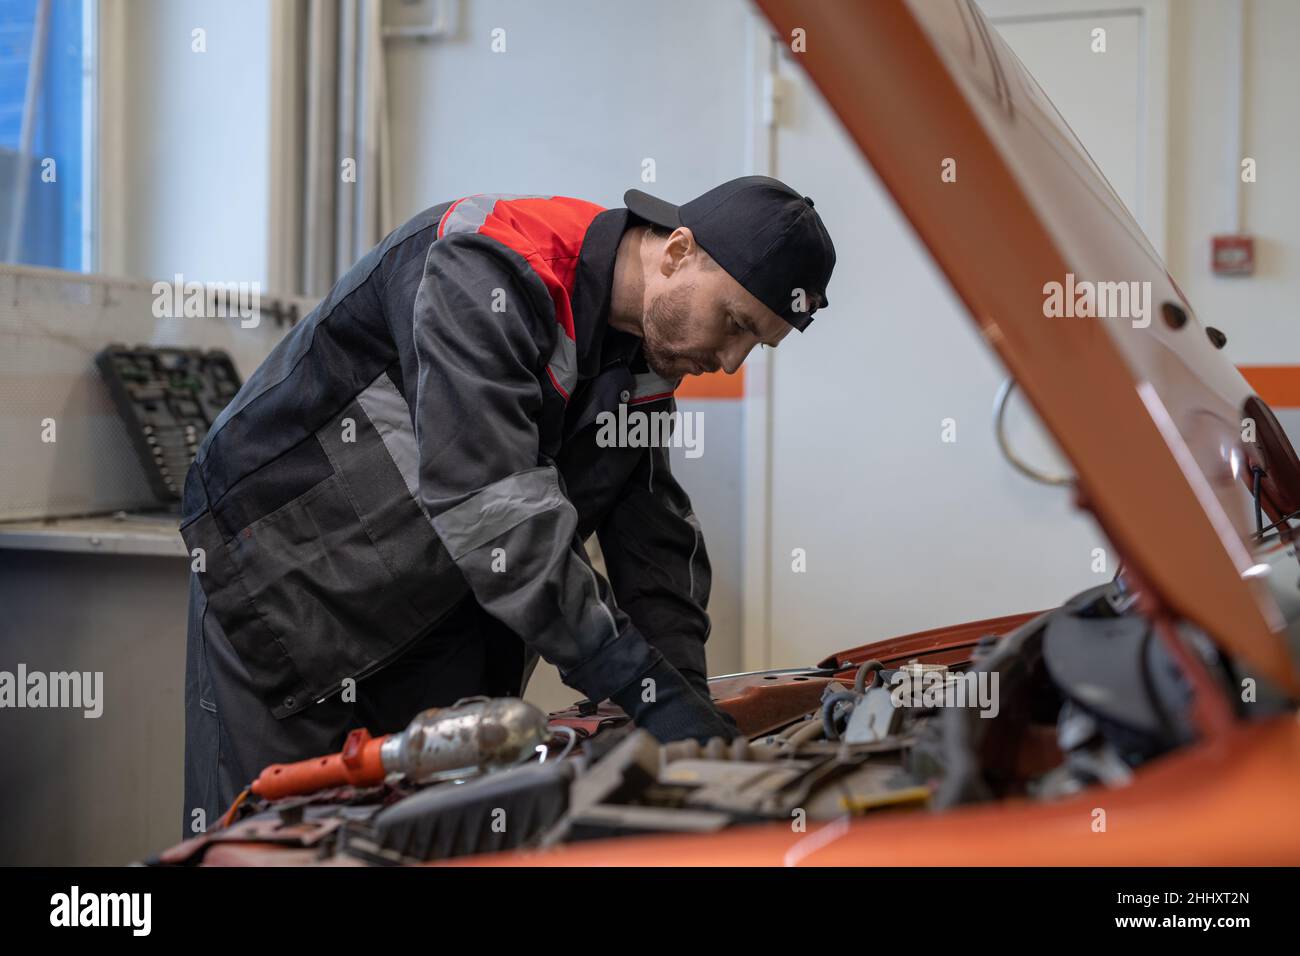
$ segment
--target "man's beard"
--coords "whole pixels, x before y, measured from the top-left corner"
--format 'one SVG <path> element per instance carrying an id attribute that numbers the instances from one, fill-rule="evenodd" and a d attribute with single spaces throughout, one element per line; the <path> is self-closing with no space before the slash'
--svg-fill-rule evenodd
<path id="1" fill-rule="evenodd" d="M 694 360 L 687 355 L 672 348 L 669 343 L 682 340 L 689 321 L 689 311 L 688 304 L 694 285 L 687 285 L 655 297 L 650 304 L 643 325 L 643 343 L 642 350 L 648 365 L 656 374 L 665 379 L 678 379 L 684 374 L 680 366 Z"/>

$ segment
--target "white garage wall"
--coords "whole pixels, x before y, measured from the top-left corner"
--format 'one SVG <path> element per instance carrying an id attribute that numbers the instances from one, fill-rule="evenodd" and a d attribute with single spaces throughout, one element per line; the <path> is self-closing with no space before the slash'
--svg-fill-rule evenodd
<path id="1" fill-rule="evenodd" d="M 744 65 L 745 5 L 738 0 L 702 4 L 676 0 L 646 4 L 592 0 L 556 0 L 534 4 L 503 0 L 477 0 L 459 5 L 463 18 L 456 37 L 431 44 L 390 43 L 388 47 L 395 208 L 400 219 L 444 199 L 476 192 L 534 192 L 573 195 L 606 205 L 620 205 L 623 192 L 632 185 L 683 200 L 735 174 L 743 155 L 745 76 Z M 656 181 L 642 185 L 642 163 L 649 158 L 655 162 Z M 506 52 L 491 52 L 493 29 L 505 30 Z"/>
<path id="2" fill-rule="evenodd" d="M 1222 329 L 1228 336 L 1227 354 L 1237 364 L 1300 364 L 1300 178 L 1296 174 L 1296 159 L 1300 154 L 1300 4 L 1290 0 L 1246 0 L 1245 62 L 1242 153 L 1258 160 L 1258 182 L 1240 187 L 1245 228 L 1256 236 L 1256 274 L 1248 279 L 1215 277 L 1210 273 L 1210 235 L 1229 230 L 1225 221 L 1231 169 L 1224 149 L 1229 115 L 1224 64 L 1230 37 L 1228 5 L 1220 0 L 1176 0 L 1171 4 L 1170 131 L 1168 268 L 1202 319 Z"/>
<path id="3" fill-rule="evenodd" d="M 989 425 L 990 402 L 1002 373 L 912 234 L 814 92 L 796 80 L 793 118 L 780 132 L 777 174 L 810 189 L 836 185 L 833 204 L 818 203 L 849 269 L 840 267 L 830 293 L 834 307 L 804 349 L 783 351 L 774 359 L 770 626 L 751 665 L 809 663 L 829 651 L 897 634 L 1058 603 L 1072 592 L 1106 579 L 1091 570 L 1092 548 L 1106 543 L 1090 521 L 1073 510 L 1066 493 L 1032 484 L 1011 470 L 998 456 Z M 1225 77 L 1226 9 L 1219 0 L 1169 3 L 1168 158 L 1160 185 L 1167 208 L 1169 266 L 1201 318 L 1228 333 L 1230 358 L 1239 363 L 1295 363 L 1300 334 L 1294 322 L 1300 274 L 1300 191 L 1286 164 L 1300 146 L 1293 41 L 1300 36 L 1300 5 L 1270 0 L 1249 3 L 1244 149 L 1271 175 L 1245 190 L 1246 226 L 1260 237 L 1260 275 L 1248 280 L 1216 279 L 1208 273 L 1209 236 L 1222 230 L 1227 181 Z M 1067 123 L 1075 112 L 1085 143 L 1102 164 L 1126 153 L 1105 137 L 1125 136 L 1132 114 L 1113 127 L 1084 112 L 1102 106 L 1084 97 L 1061 105 Z M 957 443 L 940 442 L 940 421 L 957 420 Z M 795 547 L 807 550 L 807 573 L 790 568 Z M 1116 171 L 1117 185 L 1137 183 L 1129 166 Z"/>
<path id="4" fill-rule="evenodd" d="M 801 340 L 785 343 L 773 357 L 770 619 L 758 652 L 765 666 L 808 665 L 839 649 L 932 627 L 1052 606 L 1072 593 L 1107 579 L 1091 570 L 1092 549 L 1105 544 L 1089 521 L 1073 512 L 1067 491 L 1038 485 L 1014 472 L 999 455 L 990 424 L 991 401 L 1004 374 L 901 213 L 817 94 L 782 58 L 791 93 L 790 114 L 779 133 L 778 174 L 813 195 L 837 247 L 837 268 L 828 291 L 831 305 Z M 943 440 L 950 424 L 954 441 Z"/>
<path id="5" fill-rule="evenodd" d="M 620 206 L 623 192 L 633 185 L 680 202 L 746 171 L 749 88 L 745 42 L 753 18 L 744 0 L 721 0 L 705 5 L 676 0 L 650 5 L 571 0 L 532 4 L 508 0 L 471 0 L 452 4 L 458 20 L 454 36 L 429 43 L 400 40 L 387 43 L 394 224 L 441 200 L 475 192 L 557 193 Z M 271 4 L 265 0 L 136 0 L 103 3 L 101 172 L 104 195 L 100 271 L 143 277 L 183 274 L 194 279 L 267 281 L 269 221 L 277 213 L 270 194 L 272 91 Z M 694 498 L 714 565 L 710 667 L 717 674 L 740 666 L 742 427 L 738 402 L 683 402 L 681 408 L 706 413 L 705 453 L 695 460 L 674 455 L 674 468 Z M 575 695 L 543 668 L 529 697 L 554 706 L 571 702 Z M 191 52 L 191 30 L 206 29 L 207 53 Z M 506 52 L 491 51 L 492 30 L 505 29 Z M 647 160 L 653 160 L 653 181 L 642 180 Z"/>
<path id="6" fill-rule="evenodd" d="M 781 402 L 794 363 L 807 362 L 811 382 L 790 405 L 837 413 L 793 416 L 774 432 L 773 466 L 796 479 L 772 523 L 771 569 L 783 573 L 793 546 L 810 548 L 810 569 L 827 570 L 825 544 L 839 540 L 830 576 L 773 591 L 770 618 L 760 587 L 742 595 L 773 628 L 742 662 L 739 650 L 742 500 L 757 482 L 742 471 L 736 410 L 715 415 L 705 458 L 682 464 L 684 479 L 698 502 L 715 563 L 713 669 L 798 663 L 861 640 L 1049 603 L 1096 579 L 1085 566 L 1097 533 L 1057 492 L 1031 485 L 1004 466 L 988 440 L 988 406 L 1000 374 L 906 227 L 853 155 L 834 152 L 839 126 L 812 108 L 802 113 L 801 154 L 774 171 L 799 186 L 825 176 L 842 183 L 819 206 L 836 236 L 841 264 L 831 293 L 837 307 L 798 348 L 783 348 L 771 384 Z M 478 191 L 561 192 L 613 205 L 640 178 L 643 159 L 655 159 L 657 181 L 644 187 L 679 200 L 747 171 L 746 4 L 741 0 L 714 3 L 466 0 L 458 36 L 434 44 L 390 44 L 394 207 L 399 219 L 447 197 Z M 269 5 L 259 1 L 135 0 L 103 4 L 106 36 L 103 192 L 110 212 L 103 224 L 103 271 L 225 279 L 265 277 L 269 162 Z M 1214 278 L 1208 270 L 1208 236 L 1224 228 L 1227 5 L 1219 0 L 1175 0 L 1168 4 L 1166 237 L 1169 267 L 1202 318 L 1225 329 L 1230 357 L 1240 364 L 1300 364 L 1300 334 L 1293 320 L 1300 294 L 1300 188 L 1287 163 L 1300 149 L 1294 41 L 1300 37 L 1300 5 L 1290 0 L 1248 0 L 1243 151 L 1259 161 L 1259 182 L 1242 191 L 1246 227 L 1257 236 L 1259 273 L 1249 280 Z M 953 416 L 977 473 L 972 481 L 955 482 L 935 422 Z M 1058 552 L 1047 558 L 1012 544 L 1051 538 Z M 207 28 L 208 53 L 190 52 L 190 30 Z M 490 53 L 491 29 L 506 28 L 507 54 Z"/>

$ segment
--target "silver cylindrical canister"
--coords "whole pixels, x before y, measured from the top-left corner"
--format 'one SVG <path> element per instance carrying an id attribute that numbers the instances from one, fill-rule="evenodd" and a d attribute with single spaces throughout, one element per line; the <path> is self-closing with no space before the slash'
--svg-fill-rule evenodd
<path id="1" fill-rule="evenodd" d="M 513 765 L 532 754 L 548 740 L 547 717 L 540 709 L 517 698 L 474 698 L 450 707 L 429 709 L 417 715 L 406 730 L 389 738 L 382 746 L 381 758 L 386 771 L 403 773 L 414 783 Z"/>

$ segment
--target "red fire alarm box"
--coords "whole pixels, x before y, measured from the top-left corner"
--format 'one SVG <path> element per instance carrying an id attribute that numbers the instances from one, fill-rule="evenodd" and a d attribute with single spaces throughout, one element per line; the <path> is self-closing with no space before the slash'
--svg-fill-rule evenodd
<path id="1" fill-rule="evenodd" d="M 1236 276 L 1244 276 L 1254 274 L 1254 258 L 1253 237 L 1244 235 L 1221 235 L 1212 237 L 1212 270 L 1215 275 Z"/>

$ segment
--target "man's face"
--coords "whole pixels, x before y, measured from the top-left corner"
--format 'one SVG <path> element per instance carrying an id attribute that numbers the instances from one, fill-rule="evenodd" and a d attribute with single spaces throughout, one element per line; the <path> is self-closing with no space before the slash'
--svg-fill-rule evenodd
<path id="1" fill-rule="evenodd" d="M 793 328 L 754 297 L 711 259 L 694 241 L 689 229 L 681 226 L 667 240 L 646 285 L 646 305 L 642 321 L 643 340 L 642 349 L 650 368 L 663 378 L 674 380 L 683 376 L 722 370 L 734 375 L 755 345 L 764 344 L 774 348 Z"/>

